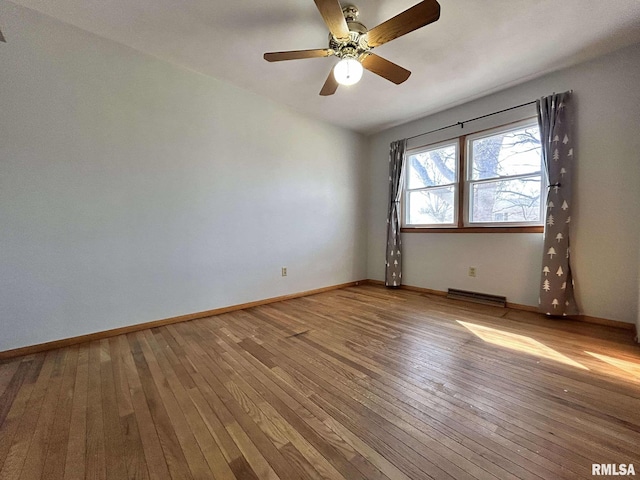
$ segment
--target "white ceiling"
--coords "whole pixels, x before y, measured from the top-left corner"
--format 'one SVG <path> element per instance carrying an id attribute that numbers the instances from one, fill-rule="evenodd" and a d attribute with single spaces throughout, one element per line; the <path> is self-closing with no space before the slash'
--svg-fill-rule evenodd
<path id="1" fill-rule="evenodd" d="M 340 87 L 333 97 L 320 97 L 318 93 L 336 57 L 271 63 L 262 60 L 263 52 L 327 47 L 327 30 L 313 0 L 18 0 L 17 4 L 31 8 L 78 27 L 189 69 L 227 81 L 317 118 L 365 133 L 370 133 L 447 108 L 569 65 L 574 64 L 640 41 L 640 0 L 440 0 L 441 16 L 439 21 L 378 48 L 374 52 L 414 72 L 408 81 L 398 87 L 366 71 L 361 83 L 351 87 Z M 360 9 L 360 21 L 370 28 L 414 5 L 418 0 L 354 0 Z"/>

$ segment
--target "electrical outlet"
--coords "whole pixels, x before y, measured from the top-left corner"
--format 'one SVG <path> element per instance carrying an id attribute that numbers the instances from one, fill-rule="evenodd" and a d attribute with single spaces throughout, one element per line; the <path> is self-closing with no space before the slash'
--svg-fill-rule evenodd
<path id="1" fill-rule="evenodd" d="M 282 267 L 281 270 L 281 274 L 283 277 L 287 276 L 287 267 Z"/>
<path id="2" fill-rule="evenodd" d="M 472 277 L 476 277 L 477 271 L 476 272 L 476 267 L 469 267 L 468 272 L 468 276 Z"/>

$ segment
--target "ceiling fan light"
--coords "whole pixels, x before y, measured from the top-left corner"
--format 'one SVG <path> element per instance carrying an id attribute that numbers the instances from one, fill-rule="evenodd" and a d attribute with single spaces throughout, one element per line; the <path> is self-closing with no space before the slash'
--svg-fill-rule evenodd
<path id="1" fill-rule="evenodd" d="M 333 71 L 335 79 L 340 85 L 353 85 L 360 81 L 363 73 L 363 68 L 361 64 L 356 58 L 347 57 L 340 60 L 335 66 Z"/>

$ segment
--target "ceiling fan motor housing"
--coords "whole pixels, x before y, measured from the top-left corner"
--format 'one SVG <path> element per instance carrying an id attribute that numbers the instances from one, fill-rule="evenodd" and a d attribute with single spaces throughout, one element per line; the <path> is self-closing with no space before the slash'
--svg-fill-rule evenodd
<path id="1" fill-rule="evenodd" d="M 342 10 L 349 29 L 349 37 L 344 40 L 337 39 L 330 32 L 329 37 L 329 48 L 334 51 L 336 56 L 343 58 L 351 57 L 357 59 L 363 54 L 371 50 L 366 41 L 366 34 L 369 30 L 364 25 L 357 20 L 359 13 L 358 8 L 353 5 L 344 6 Z"/>

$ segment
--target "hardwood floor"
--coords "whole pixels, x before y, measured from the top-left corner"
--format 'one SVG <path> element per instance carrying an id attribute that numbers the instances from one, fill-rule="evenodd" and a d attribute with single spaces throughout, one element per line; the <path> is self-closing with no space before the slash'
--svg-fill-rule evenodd
<path id="1" fill-rule="evenodd" d="M 631 332 L 566 320 L 556 321 L 530 313 L 463 303 L 414 292 L 390 290 L 375 286 L 358 286 L 32 355 L 0 362 L 0 479 L 277 479 L 534 479 L 591 478 L 591 463 L 633 464 L 640 475 L 640 348 L 632 343 Z"/>

